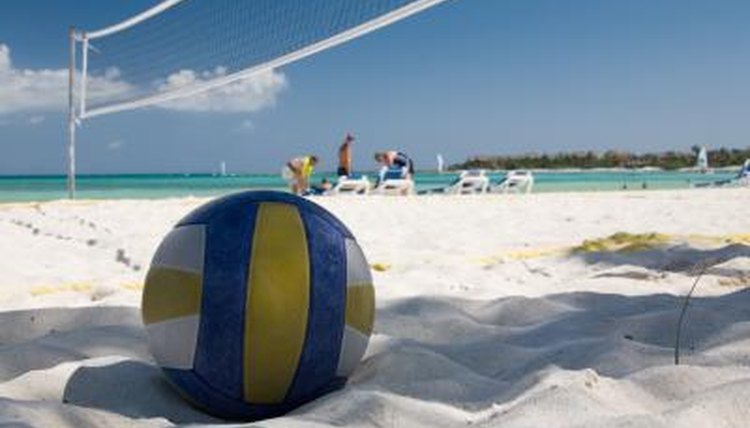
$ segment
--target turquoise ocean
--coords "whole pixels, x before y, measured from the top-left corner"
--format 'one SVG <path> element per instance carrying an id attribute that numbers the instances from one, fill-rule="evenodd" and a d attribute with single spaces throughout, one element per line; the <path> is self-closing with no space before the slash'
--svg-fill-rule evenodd
<path id="1" fill-rule="evenodd" d="M 148 199 L 190 196 L 217 196 L 244 190 L 257 189 L 286 190 L 285 181 L 277 174 L 235 174 L 224 176 L 205 174 L 141 174 L 137 175 L 82 175 L 77 177 L 78 199 Z M 604 191 L 618 191 L 624 189 L 672 189 L 689 188 L 692 184 L 718 181 L 734 177 L 736 172 L 717 172 L 710 174 L 662 171 L 607 171 L 553 172 L 534 172 L 535 182 L 533 192 Z M 62 176 L 0 176 L 0 202 L 43 201 L 67 198 L 66 178 Z M 417 190 L 440 188 L 449 184 L 457 177 L 457 173 L 418 173 L 415 178 Z M 312 182 L 317 183 L 324 178 L 335 180 L 334 174 L 322 174 L 314 175 Z M 500 172 L 489 174 L 494 181 L 499 180 L 504 174 Z"/>

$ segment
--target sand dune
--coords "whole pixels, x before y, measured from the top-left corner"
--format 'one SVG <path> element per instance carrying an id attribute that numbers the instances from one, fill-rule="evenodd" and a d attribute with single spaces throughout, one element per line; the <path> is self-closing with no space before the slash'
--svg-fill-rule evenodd
<path id="1" fill-rule="evenodd" d="M 380 426 L 745 427 L 750 418 L 750 223 L 746 215 L 750 192 L 735 190 L 553 194 L 501 197 L 340 198 L 316 199 L 350 225 L 373 265 L 378 299 L 375 331 L 364 361 L 345 388 L 281 418 L 263 422 L 260 426 Z M 0 422 L 31 426 L 161 426 L 222 423 L 190 407 L 169 386 L 148 354 L 138 308 L 142 281 L 154 248 L 173 223 L 205 200 L 189 198 L 153 201 L 90 201 L 0 205 L 0 256 L 4 274 L 0 281 Z M 673 365 L 676 321 L 684 298 L 699 271 L 704 274 L 689 307 L 681 343 L 681 366 Z"/>

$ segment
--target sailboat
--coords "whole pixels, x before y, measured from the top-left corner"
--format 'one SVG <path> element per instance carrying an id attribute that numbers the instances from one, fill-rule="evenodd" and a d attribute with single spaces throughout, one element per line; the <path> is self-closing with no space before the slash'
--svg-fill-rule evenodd
<path id="1" fill-rule="evenodd" d="M 442 155 L 438 153 L 436 157 L 437 157 L 437 171 L 442 174 L 444 170 L 444 160 Z"/>
<path id="2" fill-rule="evenodd" d="M 225 176 L 227 175 L 226 168 L 226 162 L 224 161 L 223 160 L 220 164 L 220 176 Z"/>
<path id="3" fill-rule="evenodd" d="M 706 174 L 707 173 L 712 173 L 713 171 L 709 166 L 708 161 L 708 157 L 706 148 L 702 145 L 697 156 L 696 163 L 695 167 L 698 172 Z"/>

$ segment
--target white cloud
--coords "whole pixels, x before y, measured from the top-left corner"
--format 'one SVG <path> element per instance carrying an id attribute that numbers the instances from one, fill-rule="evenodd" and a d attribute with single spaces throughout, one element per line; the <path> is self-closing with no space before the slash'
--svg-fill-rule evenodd
<path id="1" fill-rule="evenodd" d="M 20 69 L 13 67 L 10 48 L 4 44 L 0 44 L 0 114 L 22 112 L 63 111 L 67 108 L 68 96 L 68 69 L 63 69 Z M 132 87 L 119 79 L 119 74 L 115 69 L 111 69 L 101 76 L 90 76 L 88 90 L 97 96 L 111 96 L 129 91 Z M 39 124 L 29 120 L 30 124 Z"/>
<path id="2" fill-rule="evenodd" d="M 159 104 L 159 107 L 183 111 L 206 112 L 251 112 L 275 105 L 278 94 L 287 87 L 287 81 L 284 74 L 272 69 L 209 91 L 190 97 L 182 98 Z M 191 70 L 183 70 L 171 75 L 156 87 L 160 91 L 170 91 L 226 75 L 226 69 L 218 66 L 214 71 L 198 73 Z M 251 127 L 253 122 L 249 122 Z"/>
<path id="3" fill-rule="evenodd" d="M 117 68 L 111 67 L 105 70 L 102 75 L 90 74 L 87 77 L 87 82 L 86 86 L 87 94 L 87 100 L 91 98 L 102 99 L 123 99 L 129 92 L 133 92 L 135 89 L 132 85 L 125 81 L 121 80 L 120 72 Z"/>
<path id="4" fill-rule="evenodd" d="M 11 62 L 10 49 L 6 44 L 0 44 L 0 114 L 22 111 L 38 111 L 62 109 L 66 104 L 67 84 L 67 70 L 51 70 L 47 69 L 37 70 L 14 69 Z"/>
<path id="5" fill-rule="evenodd" d="M 23 69 L 15 68 L 11 59 L 11 50 L 6 44 L 0 44 L 0 115 L 21 112 L 66 111 L 68 99 L 68 69 Z M 275 104 L 278 94 L 287 87 L 286 77 L 273 69 L 204 93 L 159 104 L 157 107 L 181 111 L 204 112 L 253 112 Z M 109 68 L 101 74 L 90 74 L 88 78 L 87 91 L 90 97 L 101 100 L 112 99 L 126 99 L 128 93 L 139 89 L 129 83 L 117 68 Z M 190 70 L 179 71 L 154 84 L 154 91 L 167 91 L 198 83 L 226 75 L 226 68 L 218 67 L 211 71 L 198 72 Z"/>
<path id="6" fill-rule="evenodd" d="M 41 115 L 36 115 L 32 116 L 27 119 L 27 123 L 31 125 L 38 125 L 44 122 L 45 120 L 45 116 Z"/>
<path id="7" fill-rule="evenodd" d="M 108 143 L 107 146 L 110 150 L 118 150 L 124 146 L 124 142 L 121 140 L 115 140 Z"/>

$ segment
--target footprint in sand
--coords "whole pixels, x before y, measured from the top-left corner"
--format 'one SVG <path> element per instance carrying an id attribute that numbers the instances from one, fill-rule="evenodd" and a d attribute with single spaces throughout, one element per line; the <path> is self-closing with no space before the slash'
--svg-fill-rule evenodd
<path id="1" fill-rule="evenodd" d="M 130 266 L 130 260 L 129 258 L 125 256 L 125 250 L 121 248 L 117 248 L 116 254 L 115 261 L 123 264 L 127 266 Z"/>
<path id="2" fill-rule="evenodd" d="M 132 259 L 126 255 L 125 249 L 119 248 L 116 253 L 116 257 L 115 260 L 120 263 L 121 263 L 135 271 L 140 271 L 141 267 L 139 264 L 132 264 Z"/>

